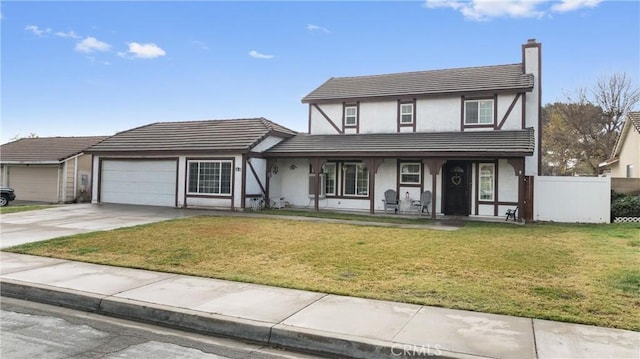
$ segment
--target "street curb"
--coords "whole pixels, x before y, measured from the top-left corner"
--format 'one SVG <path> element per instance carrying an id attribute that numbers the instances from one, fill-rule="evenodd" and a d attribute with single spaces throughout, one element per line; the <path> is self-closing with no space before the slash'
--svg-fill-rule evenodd
<path id="1" fill-rule="evenodd" d="M 273 324 L 196 311 L 122 298 L 109 297 L 102 300 L 99 313 L 129 319 L 139 320 L 151 323 L 194 331 L 214 334 L 268 344 L 271 328 Z"/>
<path id="2" fill-rule="evenodd" d="M 106 296 L 85 292 L 25 282 L 2 278 L 0 281 L 0 295 L 10 297 L 35 301 L 43 303 L 61 306 L 91 312 L 98 312 L 100 307 L 100 303 Z"/>
<path id="3" fill-rule="evenodd" d="M 431 348 L 327 332 L 296 327 L 278 323 L 264 322 L 202 312 L 181 308 L 86 292 L 2 278 L 0 282 L 0 295 L 10 297 L 60 306 L 136 321 L 140 321 L 157 325 L 207 334 L 212 334 L 297 351 L 301 351 L 342 358 L 382 359 L 399 358 L 479 359 L 484 357 L 446 351 L 438 348 Z"/>

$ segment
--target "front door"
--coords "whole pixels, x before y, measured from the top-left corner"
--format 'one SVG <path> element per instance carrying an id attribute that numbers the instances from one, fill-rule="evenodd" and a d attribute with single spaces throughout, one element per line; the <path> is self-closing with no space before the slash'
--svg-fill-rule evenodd
<path id="1" fill-rule="evenodd" d="M 446 215 L 470 215 L 470 171 L 471 165 L 467 162 L 454 162 L 448 161 L 444 166 L 443 188 L 444 204 L 443 213 Z"/>

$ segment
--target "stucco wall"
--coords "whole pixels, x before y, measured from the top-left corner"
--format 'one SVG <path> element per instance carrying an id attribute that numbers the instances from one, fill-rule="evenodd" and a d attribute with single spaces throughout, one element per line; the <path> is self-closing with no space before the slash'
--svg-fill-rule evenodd
<path id="1" fill-rule="evenodd" d="M 415 111 L 416 132 L 431 132 L 460 131 L 460 127 L 462 115 L 462 96 L 448 96 L 417 99 Z M 393 133 L 398 132 L 397 120 L 398 112 L 398 105 L 397 100 L 389 100 L 385 101 L 362 101 L 359 105 L 359 133 L 365 134 L 370 133 Z M 509 113 L 501 129 L 507 130 L 522 129 L 522 109 L 523 97 L 518 97 L 511 112 L 507 111 L 517 96 L 513 94 L 500 94 L 497 98 L 496 109 L 497 125 L 501 123 L 502 119 Z M 311 134 L 337 134 L 336 130 L 315 107 L 311 105 Z M 319 106 L 338 128 L 342 130 L 342 103 L 334 104 L 320 104 Z M 480 130 L 485 131 L 494 129 L 478 128 L 465 128 L 466 131 Z M 400 132 L 413 131 L 412 127 L 402 127 Z M 355 129 L 346 129 L 345 133 L 355 133 Z"/>
<path id="2" fill-rule="evenodd" d="M 619 155 L 619 160 L 611 169 L 611 177 L 626 178 L 627 176 L 627 166 L 632 165 L 631 178 L 640 178 L 640 133 L 632 126 L 628 131 Z"/>

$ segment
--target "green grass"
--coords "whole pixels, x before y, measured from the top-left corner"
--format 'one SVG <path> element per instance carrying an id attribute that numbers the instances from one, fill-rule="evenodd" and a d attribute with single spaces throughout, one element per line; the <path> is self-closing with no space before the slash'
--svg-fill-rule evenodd
<path id="1" fill-rule="evenodd" d="M 10 206 L 0 207 L 0 214 L 5 214 L 21 212 L 27 211 L 38 210 L 54 207 L 55 206 L 49 205 L 8 205 Z"/>
<path id="2" fill-rule="evenodd" d="M 220 217 L 194 217 L 141 226 L 67 237 L 10 248 L 8 251 L 112 265 L 201 276 L 362 297 L 461 309 L 613 327 L 640 331 L 640 247 L 631 244 L 640 234 L 640 224 L 582 225 L 538 224 L 519 226 L 510 224 L 470 222 L 456 231 L 393 228 L 335 223 L 322 223 L 266 218 Z"/>

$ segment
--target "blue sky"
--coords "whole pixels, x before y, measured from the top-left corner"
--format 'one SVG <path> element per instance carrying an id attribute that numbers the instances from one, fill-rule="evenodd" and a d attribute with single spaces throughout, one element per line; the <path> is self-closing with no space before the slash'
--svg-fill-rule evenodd
<path id="1" fill-rule="evenodd" d="M 108 135 L 152 122 L 257 117 L 262 116 L 298 131 L 307 131 L 307 108 L 300 99 L 332 76 L 349 76 L 514 63 L 521 62 L 521 44 L 534 37 L 543 45 L 543 103 L 563 100 L 566 92 L 594 85 L 599 78 L 615 73 L 626 73 L 638 87 L 640 82 L 640 2 L 586 0 L 466 1 L 430 0 L 425 1 L 365 2 L 227 2 L 209 1 L 187 2 L 152 1 L 134 2 L 30 2 L 4 1 L 0 3 L 1 49 L 1 143 L 33 133 L 41 137 L 52 136 Z"/>

